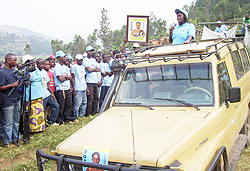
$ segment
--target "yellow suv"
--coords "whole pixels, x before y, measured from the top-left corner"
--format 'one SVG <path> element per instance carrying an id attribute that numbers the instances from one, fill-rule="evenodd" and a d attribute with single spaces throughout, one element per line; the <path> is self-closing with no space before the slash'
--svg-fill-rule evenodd
<path id="1" fill-rule="evenodd" d="M 55 156 L 43 154 L 39 149 L 37 153 L 38 165 L 42 170 L 42 162 L 41 157 L 57 160 L 59 169 L 62 167 L 67 170 L 82 170 L 82 166 L 105 170 L 183 170 L 187 171 L 218 170 L 227 170 L 236 166 L 234 162 L 240 156 L 240 152 L 249 140 L 249 132 L 250 72 L 249 53 L 244 44 L 236 38 L 225 38 L 227 39 L 210 40 L 183 45 L 174 45 L 150 48 L 132 58 L 113 62 L 113 70 L 115 74 L 114 81 L 103 104 L 99 116 L 60 144 L 55 151 Z M 105 164 L 87 162 L 83 159 L 87 149 L 107 154 L 108 158 Z M 122 70 L 121 62 L 128 63 L 126 69 Z"/>

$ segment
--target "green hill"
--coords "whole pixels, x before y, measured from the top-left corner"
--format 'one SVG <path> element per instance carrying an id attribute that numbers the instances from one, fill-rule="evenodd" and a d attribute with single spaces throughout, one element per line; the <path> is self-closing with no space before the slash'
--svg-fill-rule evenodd
<path id="1" fill-rule="evenodd" d="M 50 41 L 52 38 L 42 34 L 26 29 L 18 27 L 3 25 L 5 26 L 0 26 L 0 58 L 2 58 L 8 53 L 13 53 L 17 55 L 17 56 L 21 56 L 25 54 L 24 47 L 25 49 L 26 44 L 29 44 L 31 48 L 31 54 L 35 56 L 47 56 L 52 53 L 51 52 L 51 48 Z"/>

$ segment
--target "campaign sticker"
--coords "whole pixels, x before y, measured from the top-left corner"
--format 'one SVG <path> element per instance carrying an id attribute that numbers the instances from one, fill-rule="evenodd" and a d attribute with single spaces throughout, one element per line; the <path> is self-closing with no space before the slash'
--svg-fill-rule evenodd
<path id="1" fill-rule="evenodd" d="M 82 160 L 86 162 L 90 162 L 99 164 L 103 164 L 108 165 L 108 157 L 109 155 L 108 150 L 102 150 L 88 149 L 84 149 L 83 152 L 82 156 Z M 104 171 L 101 169 L 99 169 L 87 167 L 83 167 L 83 171 Z"/>

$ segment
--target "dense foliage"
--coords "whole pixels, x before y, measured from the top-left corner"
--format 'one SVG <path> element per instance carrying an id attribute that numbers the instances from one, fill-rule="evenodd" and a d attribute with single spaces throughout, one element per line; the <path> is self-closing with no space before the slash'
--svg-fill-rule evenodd
<path id="1" fill-rule="evenodd" d="M 197 1 L 193 2 L 191 6 L 185 6 L 183 7 L 189 11 L 189 17 L 194 23 L 203 22 L 208 22 L 222 20 L 220 21 L 237 20 L 242 20 L 242 19 L 245 14 L 250 12 L 250 1 L 248 0 L 195 0 Z"/>

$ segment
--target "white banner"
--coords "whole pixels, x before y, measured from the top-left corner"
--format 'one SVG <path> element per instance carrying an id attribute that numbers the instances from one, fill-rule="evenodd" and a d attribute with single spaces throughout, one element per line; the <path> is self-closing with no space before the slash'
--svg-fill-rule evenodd
<path id="1" fill-rule="evenodd" d="M 235 26 L 229 30 L 224 33 L 219 33 L 211 30 L 205 26 L 204 26 L 201 40 L 217 39 L 218 38 L 226 38 L 235 37 L 236 32 L 237 30 L 237 26 L 239 25 L 237 25 Z"/>

